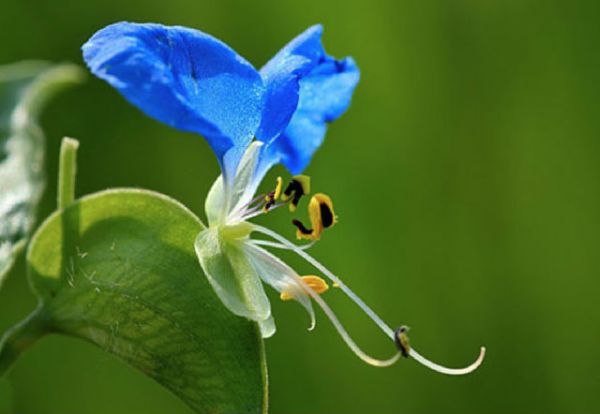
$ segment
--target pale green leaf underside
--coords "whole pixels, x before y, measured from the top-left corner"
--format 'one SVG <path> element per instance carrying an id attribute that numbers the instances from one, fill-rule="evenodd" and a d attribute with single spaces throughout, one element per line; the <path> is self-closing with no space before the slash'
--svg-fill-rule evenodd
<path id="1" fill-rule="evenodd" d="M 112 353 L 153 378 L 174 393 L 198 413 L 260 413 L 266 411 L 266 370 L 262 340 L 256 324 L 234 315 L 225 309 L 214 293 L 199 265 L 194 250 L 194 239 L 205 227 L 189 210 L 166 196 L 141 190 L 124 189 L 107 191 L 86 197 L 50 217 L 40 228 L 32 240 L 28 253 L 28 269 L 31 283 L 41 302 L 40 316 L 47 319 L 48 330 L 82 338 L 95 344 Z"/>
<path id="2" fill-rule="evenodd" d="M 83 79 L 82 71 L 76 66 L 68 64 L 54 65 L 43 62 L 24 62 L 15 64 L 0 66 L 0 286 L 16 255 L 25 242 L 34 222 L 36 208 L 43 191 L 45 180 L 43 168 L 44 150 L 44 135 L 37 123 L 38 116 L 45 103 L 58 91 Z"/>

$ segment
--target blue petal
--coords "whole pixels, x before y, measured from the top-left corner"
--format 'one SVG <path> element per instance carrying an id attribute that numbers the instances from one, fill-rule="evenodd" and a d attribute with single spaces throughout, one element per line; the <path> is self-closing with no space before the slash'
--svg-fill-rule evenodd
<path id="1" fill-rule="evenodd" d="M 225 44 L 217 39 L 199 31 L 182 27 L 171 27 L 155 24 L 141 24 L 121 22 L 106 27 L 97 32 L 82 48 L 85 61 L 93 73 L 113 86 L 130 102 L 151 117 L 180 130 L 202 134 L 207 140 L 222 164 L 225 153 L 235 147 L 239 148 L 233 153 L 238 153 L 249 144 L 259 125 L 262 114 L 264 87 L 260 76 L 253 66 Z"/>
<path id="2" fill-rule="evenodd" d="M 325 54 L 321 41 L 321 35 L 323 30 L 321 25 L 316 25 L 311 27 L 290 42 L 271 59 L 260 71 L 262 77 L 266 87 L 265 102 L 262 119 L 257 135 L 257 139 L 268 143 L 278 136 L 287 126 L 297 107 L 299 96 L 299 83 L 300 79 L 314 69 L 323 58 Z"/>
<path id="3" fill-rule="evenodd" d="M 359 79 L 359 71 L 353 59 L 349 58 L 339 61 L 326 54 L 321 43 L 322 26 L 317 25 L 310 28 L 293 40 L 262 68 L 260 72 L 266 86 L 265 101 L 262 121 L 257 134 L 257 139 L 266 143 L 260 164 L 258 175 L 262 175 L 275 163 L 282 162 L 293 174 L 297 174 L 306 168 L 314 153 L 322 143 L 329 123 L 341 116 L 349 106 L 354 89 Z"/>
<path id="4" fill-rule="evenodd" d="M 341 61 L 328 58 L 300 81 L 300 97 L 296 111 L 284 132 L 267 147 L 261 161 L 265 169 L 278 162 L 282 162 L 292 174 L 300 174 L 308 165 L 313 155 L 323 142 L 327 128 L 327 124 L 335 120 L 345 112 L 350 104 L 353 92 L 360 78 L 359 70 L 352 58 L 347 58 Z"/>

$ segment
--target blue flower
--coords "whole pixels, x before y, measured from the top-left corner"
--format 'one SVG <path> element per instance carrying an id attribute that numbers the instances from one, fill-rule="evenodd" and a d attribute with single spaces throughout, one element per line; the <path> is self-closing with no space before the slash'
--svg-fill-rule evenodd
<path id="1" fill-rule="evenodd" d="M 350 57 L 339 62 L 326 54 L 320 42 L 322 27 L 318 25 L 310 28 L 291 42 L 259 71 L 227 45 L 215 38 L 199 31 L 182 27 L 170 27 L 157 24 L 140 24 L 123 22 L 110 25 L 99 31 L 83 46 L 84 59 L 93 73 L 113 86 L 131 103 L 148 115 L 177 129 L 201 134 L 210 144 L 226 174 L 233 174 L 242 154 L 254 137 L 265 144 L 261 154 L 260 166 L 263 174 L 274 164 L 281 162 L 295 175 L 306 168 L 313 154 L 323 141 L 327 123 L 334 121 L 346 111 L 359 78 L 358 68 Z"/>
<path id="2" fill-rule="evenodd" d="M 310 226 L 293 219 L 298 239 L 310 240 L 307 244 L 297 245 L 270 229 L 253 223 L 248 220 L 285 205 L 293 212 L 310 189 L 309 177 L 301 175 L 324 140 L 328 124 L 340 117 L 348 108 L 359 77 L 358 67 L 352 58 L 337 60 L 326 53 L 321 43 L 322 25 L 311 27 L 291 41 L 258 71 L 249 62 L 220 40 L 199 31 L 183 27 L 121 22 L 107 26 L 96 33 L 83 46 L 83 56 L 91 71 L 116 89 L 130 102 L 149 116 L 180 130 L 197 133 L 206 139 L 217 157 L 222 172 L 209 191 L 205 205 L 209 226 L 197 236 L 195 248 L 201 266 L 216 294 L 231 312 L 257 322 L 265 338 L 276 333 L 270 304 L 263 287 L 264 282 L 277 290 L 282 300 L 295 300 L 305 307 L 311 318 L 311 330 L 315 325 L 313 301 L 321 307 L 352 351 L 367 363 L 378 366 L 392 365 L 401 356 L 411 357 L 437 371 L 453 375 L 471 372 L 482 362 L 483 354 L 469 367 L 461 369 L 444 368 L 427 360 L 410 347 L 405 327 L 393 330 L 335 275 L 306 252 L 337 220 L 331 198 L 322 193 L 313 194 L 308 203 Z M 396 345 L 396 353 L 387 360 L 376 359 L 363 352 L 351 338 L 321 296 L 330 287 L 323 278 L 313 275 L 300 276 L 266 248 L 285 249 L 295 252 L 352 299 L 382 330 Z M 280 177 L 272 191 L 256 196 L 256 191 L 268 170 L 280 162 L 294 175 L 285 188 Z"/>

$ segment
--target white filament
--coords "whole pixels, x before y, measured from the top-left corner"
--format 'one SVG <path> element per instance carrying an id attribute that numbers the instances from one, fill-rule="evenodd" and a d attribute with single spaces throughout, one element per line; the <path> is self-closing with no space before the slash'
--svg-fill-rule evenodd
<path id="1" fill-rule="evenodd" d="M 253 218 L 274 210 L 282 206 L 287 204 L 287 202 L 279 202 L 270 207 L 267 211 L 264 210 L 264 206 L 260 205 L 252 209 L 244 211 L 235 216 L 234 216 L 233 220 L 246 221 Z"/>
<path id="2" fill-rule="evenodd" d="M 394 340 L 394 331 L 367 305 L 348 287 L 336 276 L 310 255 L 298 248 L 294 244 L 270 229 L 259 225 L 253 224 L 253 228 L 257 231 L 269 236 L 277 240 L 281 243 L 289 247 L 289 249 L 293 251 L 310 263 L 327 277 L 343 291 L 379 326 L 381 330 L 393 340 Z"/>
<path id="3" fill-rule="evenodd" d="M 463 375 L 468 374 L 476 370 L 480 366 L 484 359 L 486 348 L 481 346 L 479 355 L 475 361 L 470 365 L 466 367 L 462 368 L 449 368 L 435 363 L 425 358 L 412 348 L 409 351 L 409 355 L 418 362 L 423 365 L 437 372 L 442 373 L 448 375 Z"/>
<path id="4" fill-rule="evenodd" d="M 368 364 L 378 367 L 385 367 L 390 366 L 397 362 L 401 355 L 398 351 L 391 358 L 383 360 L 372 357 L 363 351 L 354 341 L 338 319 L 335 314 L 322 298 L 299 277 L 296 272 L 280 260 L 258 247 L 256 247 L 256 252 L 262 255 L 265 260 L 269 261 L 272 265 L 277 267 L 283 272 L 297 281 L 302 287 L 318 304 L 330 320 L 344 341 L 353 352 L 361 359 Z"/>
<path id="5" fill-rule="evenodd" d="M 279 249 L 288 250 L 292 250 L 291 248 L 286 245 L 280 243 L 272 242 L 265 240 L 257 240 L 255 239 L 250 241 L 254 244 L 259 245 L 276 248 Z M 311 242 L 300 246 L 296 245 L 295 246 L 300 249 L 302 250 L 306 250 L 312 247 L 316 243 L 315 241 L 311 241 Z"/>
<path id="6" fill-rule="evenodd" d="M 335 284 L 372 319 L 385 334 L 395 342 L 395 332 L 365 303 L 348 287 L 335 275 L 319 262 L 302 249 L 270 229 L 259 225 L 253 224 L 253 229 L 259 232 L 271 237 L 286 246 L 315 267 Z M 412 348 L 409 351 L 409 355 L 419 363 L 437 372 L 449 375 L 463 375 L 472 372 L 480 366 L 485 356 L 485 348 L 481 347 L 479 356 L 473 363 L 466 367 L 457 369 L 445 367 L 435 363 L 425 358 Z M 354 346 L 361 352 L 362 352 L 350 338 L 346 339 L 343 334 L 347 334 L 342 325 L 336 326 L 340 321 L 334 320 L 335 316 L 319 296 L 313 292 L 309 291 L 309 293 L 322 308 L 335 325 L 337 330 L 354 352 L 362 359 L 369 363 L 355 350 Z M 399 359 L 399 354 L 384 362 L 389 362 L 394 358 Z M 332 316 L 327 312 L 328 308 Z M 388 366 L 386 365 L 376 365 L 379 366 Z"/>

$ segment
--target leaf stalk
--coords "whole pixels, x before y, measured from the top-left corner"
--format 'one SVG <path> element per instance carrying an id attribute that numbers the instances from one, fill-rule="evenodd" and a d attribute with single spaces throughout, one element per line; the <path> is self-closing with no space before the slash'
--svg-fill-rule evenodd
<path id="1" fill-rule="evenodd" d="M 41 307 L 39 307 L 24 320 L 20 323 L 16 325 L 5 333 L 0 341 L 0 377 L 5 376 L 11 367 L 21 354 L 30 347 L 48 332 L 47 320 L 45 318 Z"/>
<path id="2" fill-rule="evenodd" d="M 75 200 L 76 163 L 77 150 L 79 146 L 79 143 L 76 139 L 64 137 L 61 144 L 59 166 L 58 189 L 57 202 L 59 211 L 69 206 Z"/>

